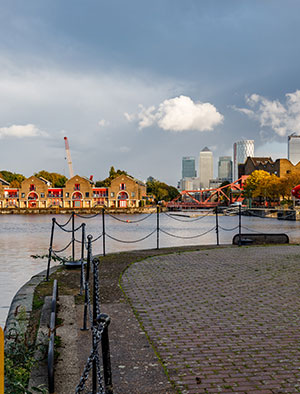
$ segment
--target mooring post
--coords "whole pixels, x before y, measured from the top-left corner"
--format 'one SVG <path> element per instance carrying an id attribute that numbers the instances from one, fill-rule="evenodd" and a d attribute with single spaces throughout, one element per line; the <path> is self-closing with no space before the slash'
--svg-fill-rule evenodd
<path id="1" fill-rule="evenodd" d="M 84 311 L 83 322 L 83 326 L 81 330 L 83 331 L 87 330 L 87 324 L 88 304 L 88 287 L 90 270 L 91 256 L 91 249 L 92 235 L 88 235 L 87 237 L 88 241 L 87 261 L 86 268 L 85 282 L 84 286 L 85 290 Z"/>
<path id="2" fill-rule="evenodd" d="M 239 235 L 238 246 L 241 246 L 241 205 L 239 205 Z"/>
<path id="3" fill-rule="evenodd" d="M 74 263 L 75 259 L 75 213 L 73 210 L 72 215 L 72 260 Z"/>
<path id="4" fill-rule="evenodd" d="M 49 281 L 50 263 L 51 263 L 52 254 L 52 250 L 54 234 L 55 223 L 56 219 L 54 218 L 52 218 L 52 224 L 50 240 L 49 251 L 48 258 L 47 273 L 46 277 L 46 281 Z"/>
<path id="5" fill-rule="evenodd" d="M 219 246 L 219 232 L 218 217 L 218 206 L 216 206 L 216 211 L 215 209 L 216 215 L 216 232 L 217 242 L 217 246 Z"/>
<path id="6" fill-rule="evenodd" d="M 157 206 L 157 248 L 156 248 L 158 251 L 159 247 L 159 220 L 160 208 L 158 204 Z"/>
<path id="7" fill-rule="evenodd" d="M 81 249 L 81 270 L 80 287 L 80 295 L 82 295 L 83 288 L 84 284 L 83 282 L 84 266 L 84 259 L 85 241 L 85 228 L 86 224 L 84 222 L 82 225 L 82 232 Z"/>
<path id="8" fill-rule="evenodd" d="M 103 245 L 103 256 L 107 255 L 106 254 L 105 247 L 105 208 L 102 208 L 102 229 Z"/>

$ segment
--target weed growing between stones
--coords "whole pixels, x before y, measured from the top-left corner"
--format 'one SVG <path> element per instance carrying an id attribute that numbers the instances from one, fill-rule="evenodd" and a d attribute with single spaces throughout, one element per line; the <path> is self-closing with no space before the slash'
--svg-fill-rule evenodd
<path id="1" fill-rule="evenodd" d="M 6 336 L 5 359 L 5 394 L 31 394 L 39 392 L 40 393 L 47 393 L 46 388 L 41 386 L 33 388 L 32 391 L 27 389 L 32 367 L 39 361 L 34 358 L 36 351 L 40 346 L 30 341 L 26 329 L 26 313 L 25 308 L 19 308 L 21 309 L 16 311 L 17 316 L 14 326 L 10 328 L 8 333 Z M 46 350 L 45 348 L 43 354 Z"/>

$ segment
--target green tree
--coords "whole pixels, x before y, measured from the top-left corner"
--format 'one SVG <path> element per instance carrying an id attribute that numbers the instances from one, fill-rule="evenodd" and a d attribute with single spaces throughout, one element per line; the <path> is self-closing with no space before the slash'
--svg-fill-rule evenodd
<path id="1" fill-rule="evenodd" d="M 11 172 L 6 170 L 1 170 L 0 173 L 0 177 L 2 178 L 11 184 L 12 184 L 13 181 L 13 186 L 11 187 L 20 187 L 23 180 L 26 179 L 22 174 L 14 173 Z"/>
<path id="2" fill-rule="evenodd" d="M 51 183 L 53 187 L 60 187 L 60 188 L 64 187 L 67 180 L 67 178 L 63 175 L 56 173 L 51 173 L 44 170 L 42 170 L 37 173 L 33 174 L 37 177 L 42 177 L 46 179 Z"/>

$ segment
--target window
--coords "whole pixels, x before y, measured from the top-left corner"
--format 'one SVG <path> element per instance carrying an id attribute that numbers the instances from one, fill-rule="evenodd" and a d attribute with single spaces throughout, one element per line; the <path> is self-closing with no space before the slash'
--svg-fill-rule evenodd
<path id="1" fill-rule="evenodd" d="M 120 190 L 126 190 L 126 184 L 122 183 L 120 185 Z"/>
<path id="2" fill-rule="evenodd" d="M 24 198 L 25 197 L 25 193 L 21 193 L 21 197 Z"/>
<path id="3" fill-rule="evenodd" d="M 75 184 L 74 189 L 75 190 L 80 190 L 80 184 Z"/>
<path id="4" fill-rule="evenodd" d="M 30 191 L 34 191 L 35 189 L 35 188 L 34 184 L 31 184 L 30 187 Z"/>
<path id="5" fill-rule="evenodd" d="M 111 192 L 111 197 L 114 197 L 115 193 L 113 192 Z"/>
<path id="6" fill-rule="evenodd" d="M 41 193 L 41 198 L 44 198 L 45 197 L 45 193 Z"/>
<path id="7" fill-rule="evenodd" d="M 65 195 L 67 197 L 69 197 L 69 192 L 66 192 Z"/>
<path id="8" fill-rule="evenodd" d="M 85 195 L 85 197 L 89 197 L 89 192 L 86 192 Z"/>
<path id="9" fill-rule="evenodd" d="M 135 196 L 135 192 L 132 192 L 131 195 L 132 198 L 136 197 Z"/>

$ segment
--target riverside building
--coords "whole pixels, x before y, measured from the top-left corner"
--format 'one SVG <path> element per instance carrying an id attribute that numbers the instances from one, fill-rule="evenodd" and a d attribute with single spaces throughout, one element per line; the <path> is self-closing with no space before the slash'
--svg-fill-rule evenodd
<path id="1" fill-rule="evenodd" d="M 20 188 L 10 188 L 7 182 L 2 183 L 0 178 L 0 208 L 49 208 L 53 207 L 60 208 L 70 208 L 74 209 L 79 208 L 109 207 L 124 208 L 133 208 L 141 206 L 143 201 L 146 197 L 146 185 L 142 182 L 128 175 L 121 175 L 111 181 L 111 187 L 95 187 L 92 180 L 76 175 L 68 180 L 64 188 L 54 188 L 47 179 L 31 176 L 23 181 Z"/>

